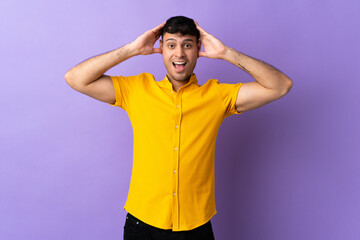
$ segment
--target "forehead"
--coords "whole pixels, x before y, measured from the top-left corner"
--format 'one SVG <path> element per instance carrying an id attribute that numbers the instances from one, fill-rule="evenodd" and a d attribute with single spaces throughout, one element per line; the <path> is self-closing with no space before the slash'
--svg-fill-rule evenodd
<path id="1" fill-rule="evenodd" d="M 169 41 L 181 42 L 185 41 L 189 41 L 196 42 L 196 37 L 191 35 L 182 35 L 179 33 L 178 33 L 173 34 L 165 32 L 163 36 L 163 40 L 164 42 Z"/>

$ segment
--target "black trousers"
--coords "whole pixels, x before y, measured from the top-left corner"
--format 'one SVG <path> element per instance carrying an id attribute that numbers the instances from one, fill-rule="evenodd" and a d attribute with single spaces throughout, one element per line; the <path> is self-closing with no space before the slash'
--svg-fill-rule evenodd
<path id="1" fill-rule="evenodd" d="M 161 229 L 147 224 L 138 219 L 129 213 L 127 213 L 126 220 L 124 228 L 124 240 L 215 240 L 212 228 L 211 222 L 209 221 L 203 225 L 191 230 L 187 231 L 182 231 L 174 232 L 170 229 Z"/>

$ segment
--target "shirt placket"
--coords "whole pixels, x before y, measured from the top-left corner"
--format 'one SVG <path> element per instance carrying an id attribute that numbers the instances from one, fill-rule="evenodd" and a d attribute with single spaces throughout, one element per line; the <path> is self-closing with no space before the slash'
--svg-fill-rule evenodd
<path id="1" fill-rule="evenodd" d="M 174 98 L 175 118 L 174 116 L 173 130 L 174 134 L 172 135 L 174 136 L 173 141 L 173 224 L 175 229 L 179 229 L 179 197 L 178 193 L 179 189 L 179 170 L 178 172 L 179 167 L 180 145 L 180 135 L 181 123 L 180 125 L 182 114 L 182 102 L 181 104 L 182 91 L 180 90 L 175 94 Z"/>

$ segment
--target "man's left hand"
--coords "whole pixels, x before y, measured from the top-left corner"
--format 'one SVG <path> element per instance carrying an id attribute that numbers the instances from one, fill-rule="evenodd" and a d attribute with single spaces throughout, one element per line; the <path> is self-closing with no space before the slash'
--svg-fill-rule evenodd
<path id="1" fill-rule="evenodd" d="M 218 39 L 212 35 L 208 33 L 198 25 L 199 24 L 195 21 L 196 26 L 200 33 L 200 39 L 201 43 L 203 46 L 205 51 L 200 51 L 199 56 L 217 59 L 218 58 L 219 58 L 223 59 L 228 49 L 229 48 L 225 45 Z"/>

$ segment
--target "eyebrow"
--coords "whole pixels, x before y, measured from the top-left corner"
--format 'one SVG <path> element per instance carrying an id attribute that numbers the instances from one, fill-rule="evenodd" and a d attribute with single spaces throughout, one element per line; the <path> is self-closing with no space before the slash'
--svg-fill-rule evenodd
<path id="1" fill-rule="evenodd" d="M 165 42 L 170 41 L 176 41 L 176 39 L 172 38 L 168 38 L 170 39 L 166 39 Z M 184 42 L 187 41 L 194 42 L 192 39 L 185 39 Z"/>

